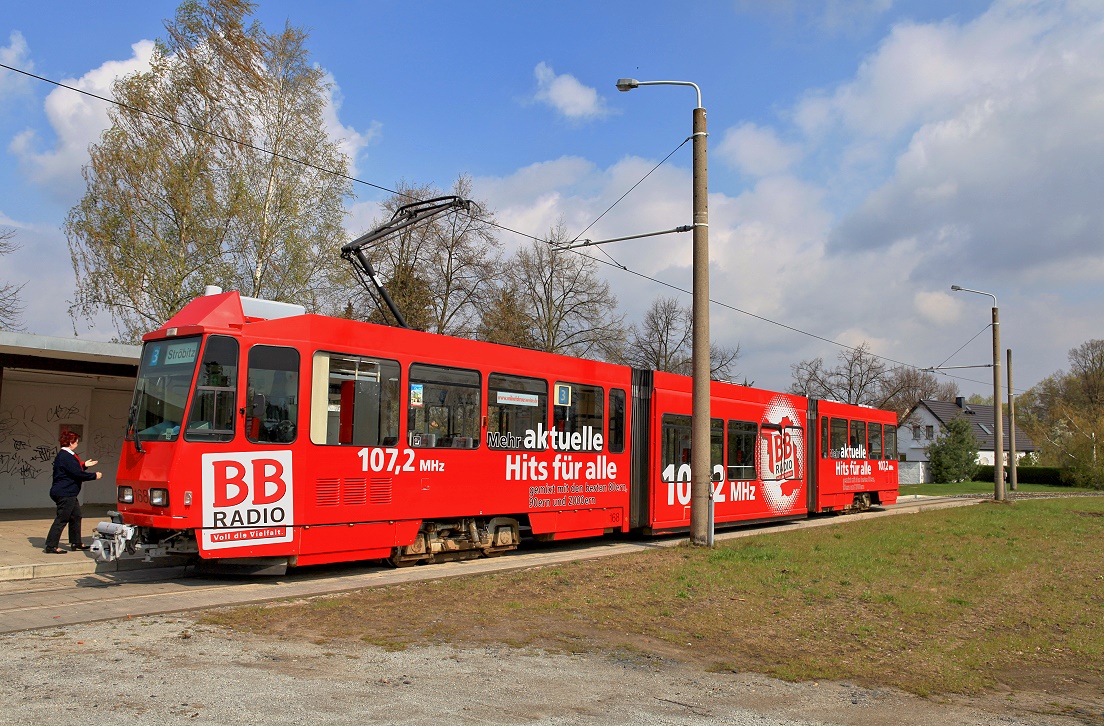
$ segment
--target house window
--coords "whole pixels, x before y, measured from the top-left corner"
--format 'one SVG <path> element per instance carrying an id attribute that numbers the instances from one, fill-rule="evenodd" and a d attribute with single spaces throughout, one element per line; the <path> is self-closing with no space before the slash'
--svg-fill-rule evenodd
<path id="1" fill-rule="evenodd" d="M 988 435 L 992 435 L 993 433 L 992 429 L 986 425 L 984 424 L 979 424 L 980 428 Z"/>
<path id="2" fill-rule="evenodd" d="M 925 439 L 930 440 L 934 439 L 934 426 L 930 425 L 925 426 Z"/>

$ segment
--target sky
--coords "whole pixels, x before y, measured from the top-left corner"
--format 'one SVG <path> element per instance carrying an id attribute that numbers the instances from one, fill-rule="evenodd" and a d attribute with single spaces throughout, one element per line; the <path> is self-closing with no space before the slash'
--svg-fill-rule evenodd
<path id="1" fill-rule="evenodd" d="M 401 181 L 448 189 L 460 174 L 473 178 L 473 194 L 504 226 L 539 238 L 562 219 L 571 234 L 599 240 L 670 229 L 692 222 L 692 163 L 690 137 L 696 97 L 691 87 L 649 86 L 620 94 L 616 79 L 691 81 L 699 86 L 708 115 L 710 338 L 741 351 L 736 378 L 781 391 L 791 385 L 791 364 L 818 356 L 833 365 L 844 347 L 866 344 L 892 366 L 974 366 L 992 362 L 991 297 L 950 290 L 953 284 L 997 296 L 1002 348 L 1013 350 L 1017 392 L 1068 366 L 1067 351 L 1104 333 L 1104 3 L 1099 0 L 812 0 L 467 2 L 263 2 L 254 15 L 271 32 L 288 23 L 308 30 L 311 55 L 333 83 L 326 125 L 352 159 L 355 198 L 348 200 L 349 240 L 373 226 L 382 198 Z M 70 318 L 75 281 L 63 227 L 66 214 L 82 197 L 87 149 L 109 125 L 106 103 L 0 68 L 0 226 L 15 229 L 20 250 L 0 259 L 0 284 L 23 284 L 26 332 L 108 341 L 116 334 L 109 317 Z M 0 63 L 108 97 L 113 78 L 143 69 L 177 4 L 160 0 L 30 3 L 0 0 Z M 629 322 L 638 321 L 657 295 L 673 296 L 688 304 L 692 235 L 678 233 L 590 248 Z M 991 369 L 947 369 L 964 395 L 993 393 Z M 530 239 L 503 231 L 502 248 L 508 253 Z"/>

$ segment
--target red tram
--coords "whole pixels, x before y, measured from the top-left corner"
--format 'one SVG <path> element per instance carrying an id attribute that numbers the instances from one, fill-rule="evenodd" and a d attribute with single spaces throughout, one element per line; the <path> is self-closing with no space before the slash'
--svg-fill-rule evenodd
<path id="1" fill-rule="evenodd" d="M 378 558 L 399 566 L 449 557 L 492 556 L 517 547 L 523 536 L 557 540 L 633 531 L 646 535 L 685 531 L 690 521 L 691 380 L 687 377 L 306 313 L 301 308 L 227 293 L 208 294 L 193 301 L 146 339 L 117 478 L 119 514 L 97 527 L 96 555 L 106 561 L 125 554 L 188 554 L 257 570 Z M 711 450 L 715 526 L 720 527 L 892 504 L 897 498 L 896 415 L 890 412 L 717 382 L 711 384 Z"/>

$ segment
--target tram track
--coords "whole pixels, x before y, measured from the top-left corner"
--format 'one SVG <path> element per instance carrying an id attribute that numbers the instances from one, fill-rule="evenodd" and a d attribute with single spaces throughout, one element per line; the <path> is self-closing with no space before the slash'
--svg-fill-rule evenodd
<path id="1" fill-rule="evenodd" d="M 524 549 L 494 558 L 441 563 L 422 567 L 392 569 L 373 562 L 319 566 L 272 578 L 249 578 L 197 574 L 189 567 L 179 567 L 0 582 L 0 633 L 82 623 L 321 595 L 389 585 L 558 564 L 678 545 L 687 539 L 682 534 L 643 540 L 624 537 Z M 717 541 L 766 533 L 852 522 L 862 519 L 969 505 L 986 499 L 978 496 L 915 499 L 903 498 L 895 505 L 858 514 L 822 517 L 719 531 L 716 536 Z"/>

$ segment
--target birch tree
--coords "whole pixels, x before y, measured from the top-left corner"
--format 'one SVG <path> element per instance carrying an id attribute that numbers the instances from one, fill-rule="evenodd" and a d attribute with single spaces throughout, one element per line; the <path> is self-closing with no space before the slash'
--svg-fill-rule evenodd
<path id="1" fill-rule="evenodd" d="M 189 1 L 182 4 L 157 45 L 149 70 L 124 77 L 114 83 L 113 94 L 120 105 L 110 110 L 111 126 L 92 148 L 83 172 L 87 192 L 67 217 L 65 228 L 77 281 L 73 315 L 109 310 L 122 340 L 134 340 L 159 325 L 212 283 L 250 295 L 304 304 L 313 311 L 339 304 L 326 296 L 338 271 L 345 197 L 352 191 L 345 176 L 348 160 L 325 132 L 322 116 L 329 93 L 321 71 L 310 62 L 305 32 L 287 25 L 279 34 L 270 34 L 249 17 L 255 6 L 244 0 Z"/>
<path id="2" fill-rule="evenodd" d="M 23 310 L 23 305 L 20 297 L 20 293 L 25 284 L 6 283 L 0 285 L 0 330 L 20 330 Z M 0 257 L 14 252 L 20 245 L 14 240 L 16 230 L 8 228 L 0 228 Z"/>

